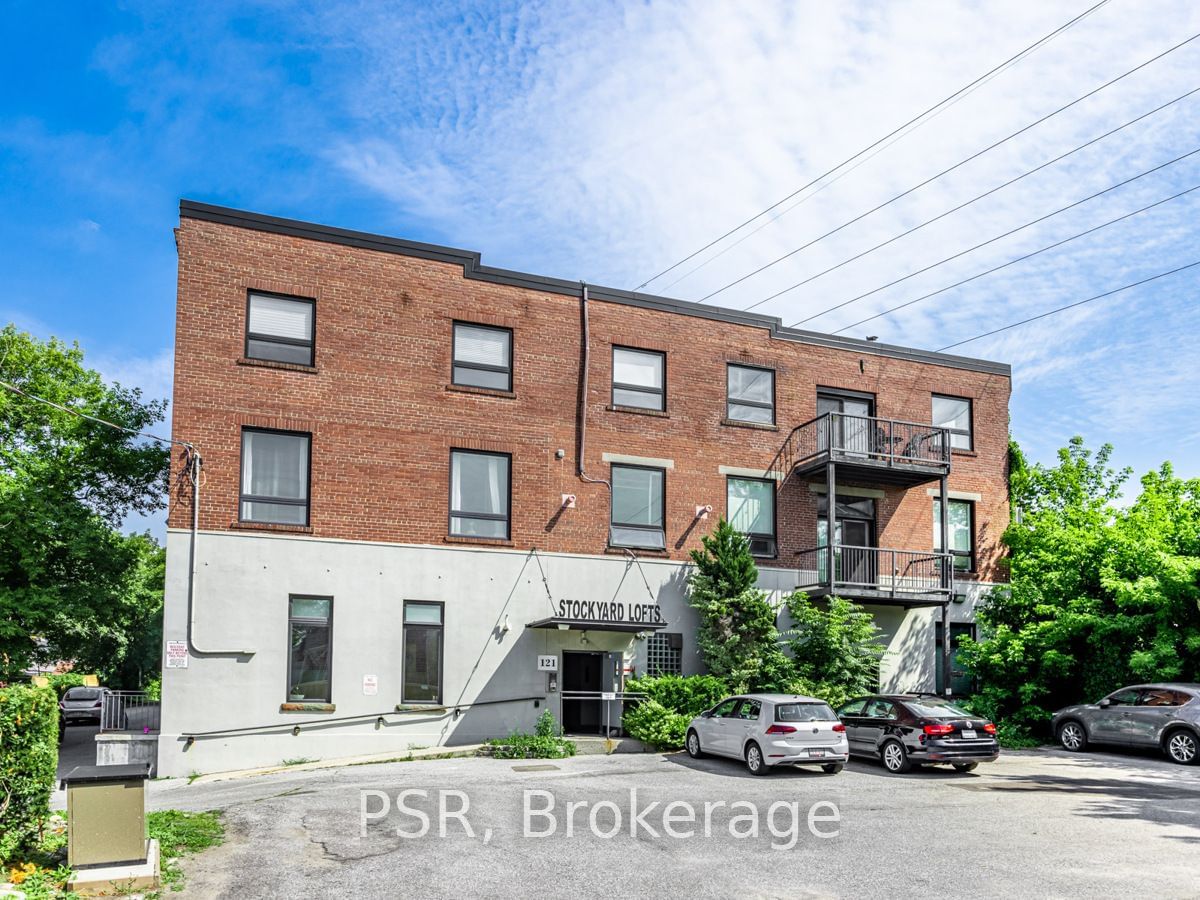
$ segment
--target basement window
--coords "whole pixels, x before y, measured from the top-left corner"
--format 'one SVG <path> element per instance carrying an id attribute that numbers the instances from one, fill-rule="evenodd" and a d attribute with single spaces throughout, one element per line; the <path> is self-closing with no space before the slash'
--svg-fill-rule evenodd
<path id="1" fill-rule="evenodd" d="M 331 703 L 332 611 L 333 598 L 329 597 L 309 597 L 291 596 L 289 600 L 289 659 L 287 697 L 290 702 Z"/>

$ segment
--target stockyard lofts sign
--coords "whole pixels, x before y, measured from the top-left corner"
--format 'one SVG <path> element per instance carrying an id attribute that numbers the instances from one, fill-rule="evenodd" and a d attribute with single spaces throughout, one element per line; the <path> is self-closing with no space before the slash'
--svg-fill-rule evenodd
<path id="1" fill-rule="evenodd" d="M 660 627 L 666 624 L 658 605 L 650 603 L 625 603 L 617 601 L 582 601 L 563 599 L 558 602 L 557 618 L 580 623 L 593 623 L 599 626 L 612 625 Z"/>

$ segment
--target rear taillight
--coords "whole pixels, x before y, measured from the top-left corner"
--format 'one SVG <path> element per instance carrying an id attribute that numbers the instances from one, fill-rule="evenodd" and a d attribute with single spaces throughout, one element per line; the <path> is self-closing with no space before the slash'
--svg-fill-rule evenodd
<path id="1" fill-rule="evenodd" d="M 102 707 L 102 701 L 98 699 L 94 705 L 94 708 L 98 708 L 97 709 Z"/>
<path id="2" fill-rule="evenodd" d="M 845 732 L 846 728 L 844 724 L 838 723 L 833 726 L 832 729 L 835 732 Z"/>
<path id="3" fill-rule="evenodd" d="M 930 736 L 943 736 L 951 734 L 954 730 L 954 726 L 947 724 L 927 724 L 923 726 L 923 733 Z"/>
<path id="4" fill-rule="evenodd" d="M 994 735 L 996 732 L 996 726 L 992 723 L 989 722 L 983 726 L 983 731 L 990 735 Z"/>
<path id="5" fill-rule="evenodd" d="M 765 733 L 769 735 L 788 734 L 794 733 L 798 730 L 790 725 L 785 725 L 776 723 L 771 725 L 766 731 Z"/>

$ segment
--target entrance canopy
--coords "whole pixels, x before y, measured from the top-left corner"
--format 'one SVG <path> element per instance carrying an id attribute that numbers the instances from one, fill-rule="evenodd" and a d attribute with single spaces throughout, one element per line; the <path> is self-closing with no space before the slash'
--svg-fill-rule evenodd
<path id="1" fill-rule="evenodd" d="M 561 617 L 551 617 L 539 620 L 527 624 L 526 628 L 590 631 L 603 631 L 629 633 L 648 632 L 656 631 L 667 627 L 667 623 L 661 621 L 653 622 L 609 621 L 591 621 Z"/>

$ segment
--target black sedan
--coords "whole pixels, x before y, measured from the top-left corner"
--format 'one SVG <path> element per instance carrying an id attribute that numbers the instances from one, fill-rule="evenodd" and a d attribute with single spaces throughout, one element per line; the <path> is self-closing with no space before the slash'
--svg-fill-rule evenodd
<path id="1" fill-rule="evenodd" d="M 979 762 L 992 762 L 999 756 L 999 745 L 994 724 L 954 705 L 944 698 L 925 694 L 890 694 L 859 697 L 849 702 L 837 711 L 845 727 L 851 755 L 879 759 L 887 770 L 894 773 L 908 772 L 914 765 L 949 763 L 959 772 L 973 771 Z"/>

